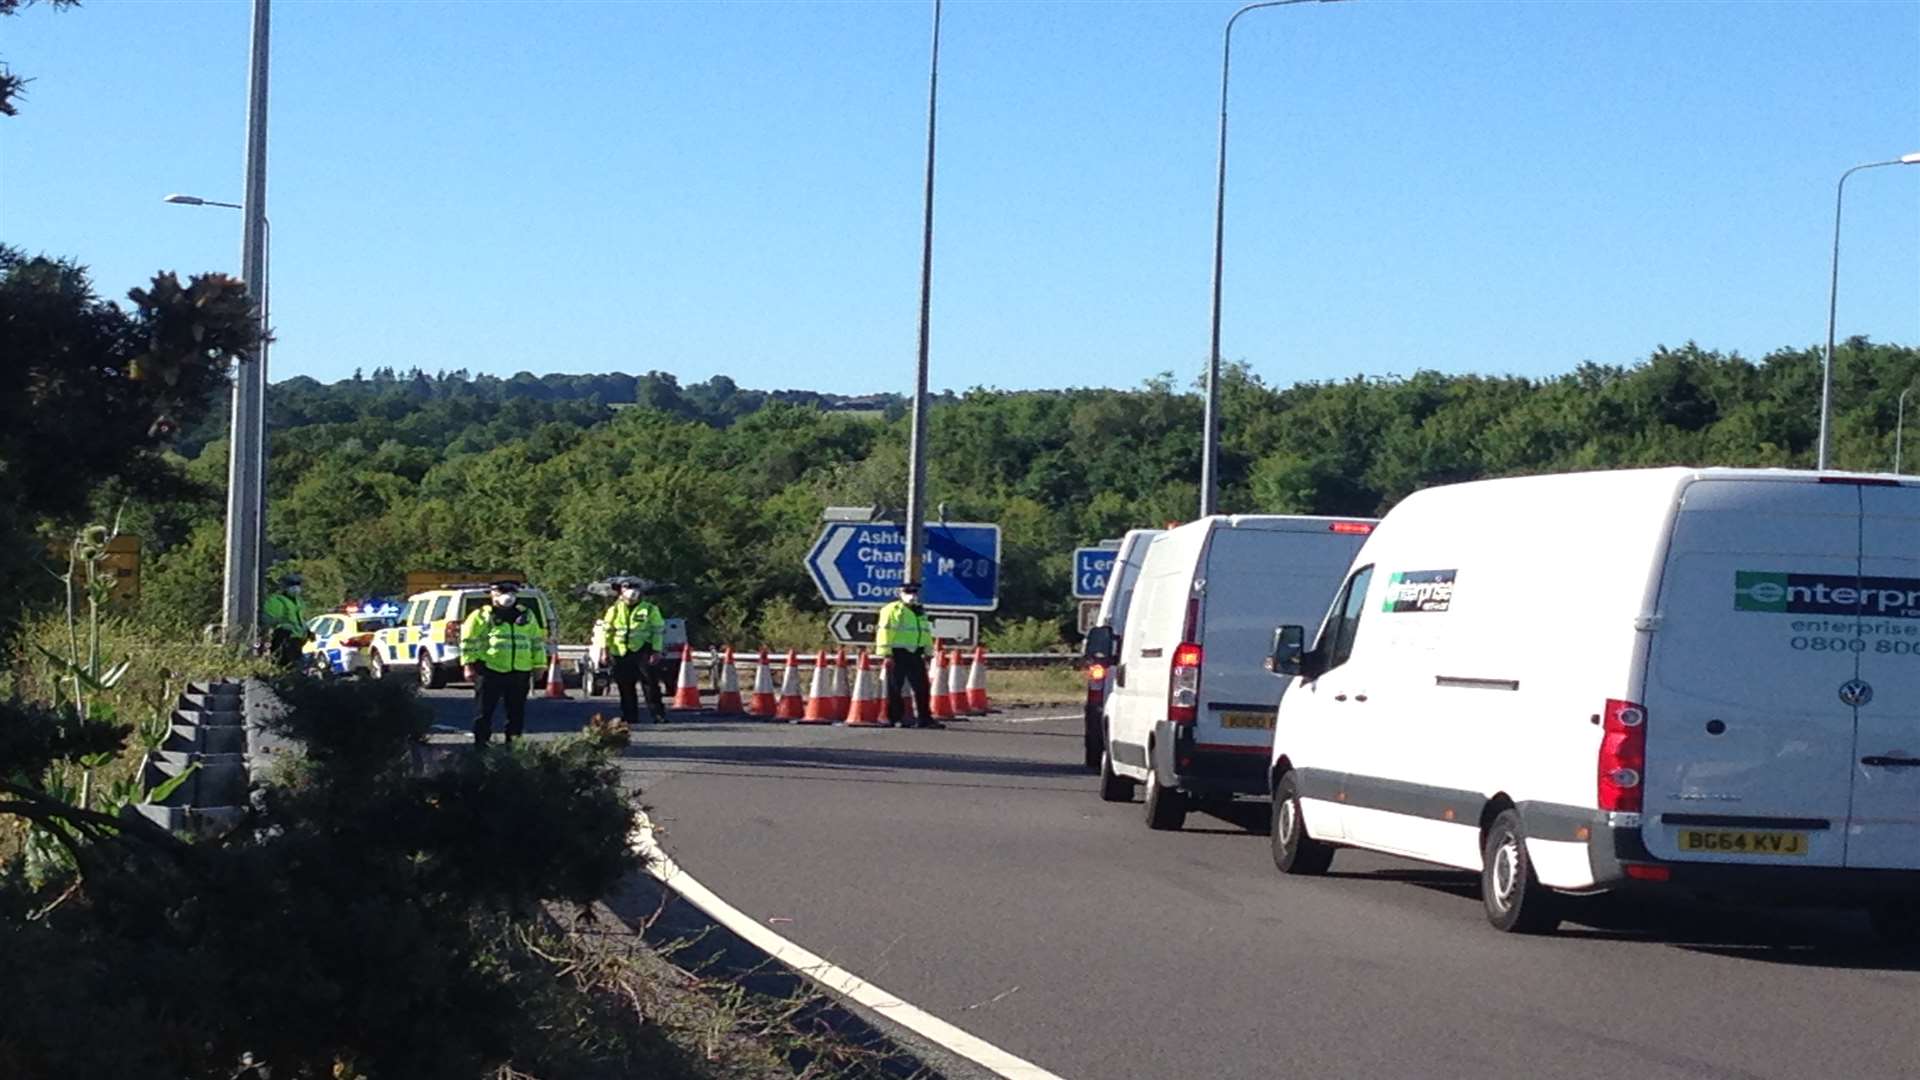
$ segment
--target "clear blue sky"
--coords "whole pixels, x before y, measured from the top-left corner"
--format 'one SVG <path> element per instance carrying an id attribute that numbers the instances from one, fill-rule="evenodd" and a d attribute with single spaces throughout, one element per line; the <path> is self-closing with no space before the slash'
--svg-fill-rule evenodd
<path id="1" fill-rule="evenodd" d="M 344 377 L 358 365 L 547 372 L 668 369 L 689 383 L 723 372 L 744 385 L 852 392 L 910 389 L 915 342 L 929 6 L 917 3 L 280 2 L 274 8 L 269 211 L 274 227 L 275 376 Z M 1846 166 L 1920 150 L 1920 3 L 1418 3 L 1361 0 L 1254 12 L 1235 32 L 1224 349 L 1274 383 L 1416 370 L 1558 374 L 1585 360 L 1625 364 L 1686 340 L 1754 356 L 1823 339 L 1834 183 Z M 1206 353 L 1220 29 L 1236 3 L 951 2 L 943 36 L 933 351 L 936 387 L 1132 386 L 1159 371 L 1198 375 Z M 34 80 L 20 118 L 0 120 L 0 239 L 90 264 L 102 293 L 116 297 L 157 269 L 230 269 L 238 262 L 239 213 L 162 205 L 172 191 L 237 200 L 242 188 L 249 13 L 245 2 L 93 1 L 73 12 L 36 7 L 0 24 L 0 58 Z M 1920 166 L 1859 173 L 1847 185 L 1839 332 L 1920 344 Z"/>

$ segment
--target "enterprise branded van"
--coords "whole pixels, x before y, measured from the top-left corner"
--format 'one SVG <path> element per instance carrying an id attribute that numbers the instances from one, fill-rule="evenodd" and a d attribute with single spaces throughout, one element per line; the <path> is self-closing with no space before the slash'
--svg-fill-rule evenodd
<path id="1" fill-rule="evenodd" d="M 1337 846 L 1361 847 L 1479 871 L 1487 916 L 1501 930 L 1547 932 L 1561 921 L 1560 896 L 1627 886 L 1868 906 L 1881 933 L 1910 942 L 1920 931 L 1920 484 L 1890 477 L 1766 470 L 1672 468 L 1503 479 L 1422 490 L 1393 509 L 1357 557 L 1310 650 L 1298 625 L 1274 633 L 1272 667 L 1297 676 L 1280 704 L 1271 762 L 1274 861 L 1285 874 L 1324 873 Z"/>
<path id="2" fill-rule="evenodd" d="M 1157 830 L 1182 826 L 1190 800 L 1265 794 L 1274 710 L 1284 686 L 1263 668 L 1271 626 L 1319 614 L 1373 525 L 1371 520 L 1249 515 L 1208 517 L 1165 532 L 1150 541 L 1137 578 L 1106 706 L 1106 738 L 1101 761 L 1101 798 L 1129 802 L 1135 785 L 1145 785 L 1146 823 Z"/>
<path id="3" fill-rule="evenodd" d="M 1105 700 L 1112 687 L 1113 671 L 1117 650 L 1123 643 L 1125 625 L 1135 586 L 1150 541 L 1165 531 L 1157 529 L 1134 529 L 1125 534 L 1116 553 L 1094 622 L 1094 628 L 1104 628 L 1105 633 L 1089 635 L 1085 654 L 1087 686 L 1084 710 L 1084 743 L 1086 767 L 1091 771 L 1098 771 L 1105 740 Z"/>

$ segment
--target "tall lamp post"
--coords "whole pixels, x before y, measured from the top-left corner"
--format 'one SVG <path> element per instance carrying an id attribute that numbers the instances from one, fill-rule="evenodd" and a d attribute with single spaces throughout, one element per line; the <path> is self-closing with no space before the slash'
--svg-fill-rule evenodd
<path id="1" fill-rule="evenodd" d="M 1836 186 L 1833 247 L 1831 260 L 1829 317 L 1822 371 L 1821 408 L 1816 468 L 1823 471 L 1829 467 L 1831 434 L 1832 392 L 1832 372 L 1837 306 L 1837 286 L 1842 204 L 1845 182 L 1854 172 L 1887 166 L 1920 164 L 1920 152 L 1913 152 L 1898 158 L 1861 164 L 1848 169 L 1842 173 Z"/>
<path id="2" fill-rule="evenodd" d="M 1241 16 L 1258 9 L 1329 0 L 1264 0 L 1241 7 L 1227 21 L 1224 33 L 1221 82 L 1216 201 L 1212 279 L 1210 351 L 1204 414 L 1203 453 L 1199 515 L 1204 517 L 1217 512 L 1219 479 L 1218 464 L 1220 351 L 1225 191 L 1226 187 L 1228 85 L 1233 28 Z"/>
<path id="3" fill-rule="evenodd" d="M 930 67 L 923 212 L 923 251 L 919 317 L 916 385 L 911 422 L 909 479 L 903 583 L 920 580 L 925 548 L 926 486 L 926 450 L 928 419 L 928 384 L 930 317 L 931 259 L 932 255 L 939 40 L 941 17 L 941 0 L 934 0 Z"/>

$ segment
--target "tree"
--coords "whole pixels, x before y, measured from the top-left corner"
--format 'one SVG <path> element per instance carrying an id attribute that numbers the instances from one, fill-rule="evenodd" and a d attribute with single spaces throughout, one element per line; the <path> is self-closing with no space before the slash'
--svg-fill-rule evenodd
<path id="1" fill-rule="evenodd" d="M 17 115 L 17 101 L 24 96 L 24 87 L 30 80 L 14 73 L 4 63 L 0 61 L 0 115 L 9 116 Z M 23 9 L 32 6 L 37 0 L 0 0 L 0 17 L 13 16 Z M 55 10 L 79 6 L 79 0 L 50 0 L 49 7 Z"/>

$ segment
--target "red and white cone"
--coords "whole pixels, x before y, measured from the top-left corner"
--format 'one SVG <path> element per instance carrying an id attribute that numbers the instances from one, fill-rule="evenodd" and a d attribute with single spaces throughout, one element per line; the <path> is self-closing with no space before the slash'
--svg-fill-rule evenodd
<path id="1" fill-rule="evenodd" d="M 692 658 L 691 644 L 683 644 L 681 653 L 676 690 L 671 707 L 676 710 L 698 711 L 702 708 L 700 692 Z"/>
<path id="2" fill-rule="evenodd" d="M 804 724 L 826 724 L 836 722 L 833 714 L 832 675 L 825 650 L 820 650 L 817 656 L 804 716 L 797 722 Z"/>
<path id="3" fill-rule="evenodd" d="M 876 690 L 874 675 L 867 652 L 863 649 L 859 654 L 852 684 L 850 710 L 845 722 L 848 726 L 887 726 L 884 714 L 884 702 Z"/>
<path id="4" fill-rule="evenodd" d="M 956 719 L 965 719 L 970 715 L 966 685 L 968 669 L 959 652 L 957 648 L 949 653 L 946 675 L 948 684 L 948 702 Z"/>
<path id="5" fill-rule="evenodd" d="M 731 716 L 741 715 L 744 710 L 733 649 L 730 645 L 725 648 L 717 682 L 715 712 L 720 715 Z"/>
<path id="6" fill-rule="evenodd" d="M 805 704 L 799 687 L 799 666 L 795 651 L 790 649 L 786 656 L 780 694 L 774 717 L 779 720 L 798 721 L 804 717 Z"/>
<path id="7" fill-rule="evenodd" d="M 953 719 L 955 715 L 947 675 L 948 666 L 944 652 L 936 647 L 933 661 L 929 671 L 930 697 L 930 710 L 932 718 L 936 720 Z"/>
<path id="8" fill-rule="evenodd" d="M 986 656 L 984 648 L 976 647 L 967 685 L 967 711 L 972 715 L 987 715 L 991 710 L 986 680 Z"/>
<path id="9" fill-rule="evenodd" d="M 546 679 L 545 698 L 553 700 L 568 700 L 569 696 L 566 692 L 560 662 L 557 655 L 550 659 Z"/>
<path id="10" fill-rule="evenodd" d="M 771 719 L 776 715 L 777 701 L 771 674 L 771 667 L 766 649 L 761 648 L 759 655 L 752 694 L 745 710 L 747 715 L 761 719 Z"/>
<path id="11" fill-rule="evenodd" d="M 842 647 L 836 651 L 833 670 L 833 716 L 836 721 L 843 722 L 850 716 L 852 705 L 852 676 L 847 662 L 846 649 Z"/>

